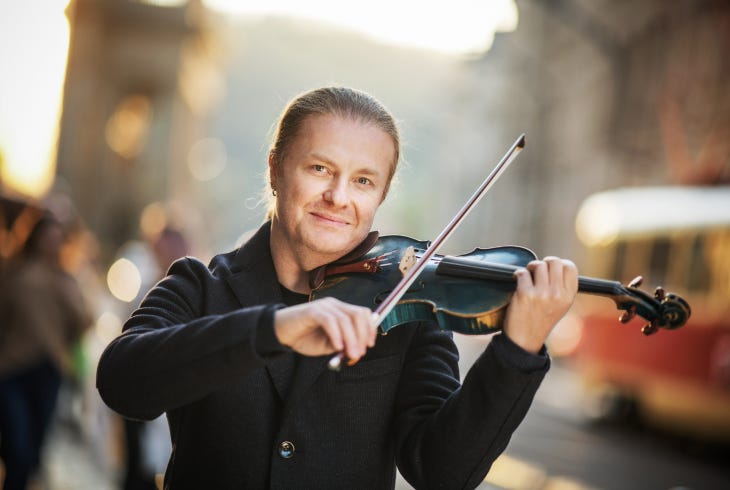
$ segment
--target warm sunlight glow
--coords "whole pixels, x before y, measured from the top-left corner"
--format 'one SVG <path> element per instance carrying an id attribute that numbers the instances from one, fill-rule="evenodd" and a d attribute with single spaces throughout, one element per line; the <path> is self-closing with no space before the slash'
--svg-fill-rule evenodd
<path id="1" fill-rule="evenodd" d="M 206 5 L 223 13 L 260 16 L 272 14 L 299 17 L 328 23 L 362 32 L 380 41 L 405 46 L 418 47 L 453 54 L 469 54 L 483 52 L 491 46 L 494 33 L 498 31 L 507 32 L 516 29 L 518 18 L 517 9 L 513 0 L 452 0 L 448 2 L 395 2 L 387 0 L 372 0 L 355 8 L 352 3 L 329 0 L 312 0 L 305 2 L 297 0 L 203 0 Z"/>
<path id="2" fill-rule="evenodd" d="M 69 27 L 64 12 L 69 0 L 35 0 L 31 2 L 13 2 L 5 5 L 0 16 L 0 128 L 0 151 L 3 155 L 2 180 L 5 186 L 32 197 L 41 197 L 52 185 L 55 172 L 55 151 L 69 38 Z"/>

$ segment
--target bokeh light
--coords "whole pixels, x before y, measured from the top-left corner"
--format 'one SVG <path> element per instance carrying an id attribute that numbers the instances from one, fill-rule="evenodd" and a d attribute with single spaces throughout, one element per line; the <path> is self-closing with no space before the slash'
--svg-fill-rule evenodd
<path id="1" fill-rule="evenodd" d="M 167 211 L 162 203 L 158 202 L 153 202 L 146 206 L 141 213 L 140 222 L 140 229 L 144 237 L 152 237 L 157 235 L 168 225 Z"/>
<path id="2" fill-rule="evenodd" d="M 152 105 L 148 97 L 140 95 L 132 95 L 124 98 L 117 106 L 106 126 L 105 134 L 107 143 L 112 150 L 124 158 L 131 159 L 139 155 L 146 142 L 152 115 Z"/>
<path id="3" fill-rule="evenodd" d="M 106 345 L 120 334 L 122 327 L 122 320 L 114 313 L 110 311 L 104 311 L 97 320 L 95 324 L 94 330 L 96 334 L 102 341 Z"/>
<path id="4" fill-rule="evenodd" d="M 208 181 L 213 179 L 222 173 L 225 168 L 227 161 L 227 154 L 225 146 L 221 140 L 217 138 L 204 138 L 193 144 L 188 154 L 188 166 L 193 177 L 200 181 Z"/>
<path id="5" fill-rule="evenodd" d="M 112 264 L 107 273 L 107 285 L 113 296 L 122 301 L 129 302 L 133 301 L 139 293 L 142 281 L 141 274 L 137 266 L 130 260 L 126 258 L 120 258 Z"/>

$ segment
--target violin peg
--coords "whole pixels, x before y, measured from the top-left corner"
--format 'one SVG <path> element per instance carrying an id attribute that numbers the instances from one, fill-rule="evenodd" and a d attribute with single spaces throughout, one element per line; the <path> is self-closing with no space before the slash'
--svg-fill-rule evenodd
<path id="1" fill-rule="evenodd" d="M 665 289 L 660 286 L 655 289 L 654 298 L 662 302 L 665 299 L 666 295 Z"/>
<path id="2" fill-rule="evenodd" d="M 658 329 L 657 326 L 652 323 L 647 323 L 641 330 L 644 335 L 648 336 L 656 333 Z"/>
<path id="3" fill-rule="evenodd" d="M 631 308 L 623 312 L 619 318 L 619 322 L 625 324 L 631 321 L 635 316 L 636 315 L 635 308 L 631 307 Z"/>
<path id="4" fill-rule="evenodd" d="M 643 280 L 643 276 L 638 275 L 640 276 L 637 276 L 632 280 L 628 283 L 628 287 L 633 288 L 637 288 L 642 284 Z"/>

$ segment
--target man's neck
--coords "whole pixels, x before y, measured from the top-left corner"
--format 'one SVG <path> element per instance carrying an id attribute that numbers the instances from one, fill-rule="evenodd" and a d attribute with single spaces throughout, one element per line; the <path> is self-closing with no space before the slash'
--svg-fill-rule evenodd
<path id="1" fill-rule="evenodd" d="M 327 262 L 315 263 L 310 257 L 311 264 L 304 260 L 305 258 L 297 254 L 295 249 L 279 231 L 272 221 L 270 244 L 271 254 L 278 279 L 280 284 L 286 288 L 292 291 L 305 294 L 309 294 L 311 290 L 309 284 L 309 275 L 310 271 Z"/>
<path id="2" fill-rule="evenodd" d="M 304 294 L 309 294 L 310 290 L 309 283 L 309 272 L 301 268 L 299 264 L 285 257 L 277 256 L 272 246 L 272 255 L 277 276 L 280 284 L 286 288 L 292 291 Z"/>

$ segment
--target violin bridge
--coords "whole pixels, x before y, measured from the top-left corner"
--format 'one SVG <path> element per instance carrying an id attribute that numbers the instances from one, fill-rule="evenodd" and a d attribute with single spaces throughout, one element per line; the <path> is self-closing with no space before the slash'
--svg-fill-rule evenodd
<path id="1" fill-rule="evenodd" d="M 416 254 L 415 250 L 413 246 L 408 246 L 404 251 L 398 267 L 404 277 L 410 269 L 416 264 L 417 260 Z"/>

